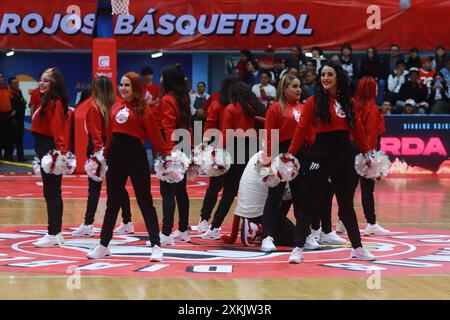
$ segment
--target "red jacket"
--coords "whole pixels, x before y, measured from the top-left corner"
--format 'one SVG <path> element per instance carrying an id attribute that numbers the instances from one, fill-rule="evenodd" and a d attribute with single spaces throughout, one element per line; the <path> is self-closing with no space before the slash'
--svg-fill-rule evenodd
<path id="1" fill-rule="evenodd" d="M 366 138 L 370 149 L 378 150 L 378 137 L 382 135 L 385 131 L 384 126 L 384 118 L 379 108 L 376 105 L 372 104 L 360 109 L 359 110 L 359 116 L 362 122 L 363 126 L 365 130 Z"/>
<path id="2" fill-rule="evenodd" d="M 218 101 L 220 98 L 220 93 L 218 92 L 214 92 L 216 93 L 212 93 L 210 97 L 206 100 L 203 106 L 203 108 L 206 112 L 210 106 L 211 106 L 213 102 Z"/>
<path id="3" fill-rule="evenodd" d="M 225 109 L 223 113 L 222 131 L 223 139 L 223 146 L 226 146 L 226 129 L 232 129 L 234 130 L 241 129 L 245 132 L 240 136 L 239 132 L 235 132 L 234 136 L 237 137 L 244 137 L 242 136 L 251 137 L 257 137 L 252 133 L 257 133 L 255 131 L 248 133 L 244 133 L 249 129 L 255 129 L 256 125 L 256 121 L 254 117 L 246 115 L 240 104 L 229 104 Z"/>
<path id="4" fill-rule="evenodd" d="M 221 129 L 223 122 L 223 115 L 225 108 L 220 102 L 219 100 L 216 100 L 212 102 L 207 111 L 207 117 L 204 129 L 205 132 L 209 129 Z"/>
<path id="5" fill-rule="evenodd" d="M 294 104 L 286 103 L 285 113 L 283 117 L 282 112 L 281 105 L 278 101 L 271 105 L 266 114 L 265 120 L 266 138 L 265 145 L 266 155 L 270 157 L 271 155 L 271 130 L 278 129 L 279 131 L 279 142 L 287 141 L 292 139 L 297 126 L 302 114 L 305 105 L 298 102 Z M 308 133 L 306 140 L 307 145 L 310 146 L 314 143 L 315 135 L 313 128 L 311 128 Z"/>
<path id="6" fill-rule="evenodd" d="M 91 135 L 94 148 L 93 153 L 99 151 L 104 145 L 102 138 L 107 136 L 106 122 L 102 113 L 98 107 L 92 104 L 89 109 L 86 116 L 86 128 L 89 134 Z"/>
<path id="7" fill-rule="evenodd" d="M 296 155 L 302 146 L 311 127 L 314 127 L 316 134 L 324 132 L 341 131 L 348 131 L 353 134 L 360 150 L 364 153 L 369 150 L 363 126 L 361 121 L 356 111 L 355 112 L 355 126 L 353 130 L 350 127 L 348 123 L 344 112 L 333 96 L 329 96 L 329 102 L 331 118 L 331 123 L 326 123 L 315 119 L 315 112 L 316 104 L 314 96 L 311 96 L 306 102 L 304 111 L 295 131 L 295 133 L 288 152 Z"/>
<path id="8" fill-rule="evenodd" d="M 139 139 L 143 145 L 148 138 L 149 138 L 154 149 L 162 154 L 163 157 L 170 154 L 170 150 L 171 150 L 165 142 L 154 118 L 152 110 L 150 106 L 146 105 L 142 116 L 138 116 L 131 105 L 123 100 L 120 100 L 113 105 L 110 119 L 110 123 L 107 129 L 108 133 L 105 154 L 107 155 L 109 151 L 112 135 L 114 133 L 122 133 Z"/>
<path id="9" fill-rule="evenodd" d="M 38 107 L 32 117 L 32 122 L 31 131 L 37 133 L 47 136 L 52 137 L 54 140 L 56 149 L 61 151 L 64 155 L 67 151 L 68 146 L 65 140 L 65 128 L 68 124 L 68 120 L 64 113 L 64 108 L 61 100 L 57 100 L 56 102 L 52 100 L 47 105 L 43 116 L 40 115 L 41 106 Z"/>

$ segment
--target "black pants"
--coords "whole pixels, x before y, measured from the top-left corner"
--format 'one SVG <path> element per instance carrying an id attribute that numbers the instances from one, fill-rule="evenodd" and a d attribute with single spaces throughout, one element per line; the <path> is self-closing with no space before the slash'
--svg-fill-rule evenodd
<path id="1" fill-rule="evenodd" d="M 177 183 L 171 183 L 160 181 L 160 190 L 162 198 L 163 222 L 162 233 L 167 236 L 171 235 L 174 222 L 174 218 L 176 205 L 178 206 L 179 218 L 179 231 L 182 232 L 188 230 L 189 224 L 189 199 L 186 188 L 186 176 L 181 182 Z"/>
<path id="2" fill-rule="evenodd" d="M 329 234 L 332 230 L 332 201 L 334 194 L 332 184 L 329 182 L 327 182 L 319 209 L 315 213 L 312 222 L 312 229 L 317 230 L 322 226 L 322 232 Z"/>
<path id="3" fill-rule="evenodd" d="M 4 150 L 4 158 L 7 160 L 12 160 L 13 150 L 13 141 L 14 137 L 13 132 L 13 120 L 9 112 L 0 112 L 0 157 Z"/>
<path id="4" fill-rule="evenodd" d="M 123 134 L 114 133 L 112 138 L 111 145 L 108 156 L 108 171 L 106 176 L 107 188 L 107 206 L 101 233 L 101 239 L 100 243 L 107 247 L 113 235 L 113 231 L 122 202 L 122 196 L 128 177 L 130 177 L 139 207 L 142 213 L 152 246 L 156 245 L 160 246 L 158 219 L 151 194 L 150 183 L 150 173 L 148 160 L 146 150 L 139 139 Z"/>
<path id="5" fill-rule="evenodd" d="M 308 162 L 306 166 L 303 166 L 303 176 L 301 180 L 301 194 L 300 209 L 295 210 L 297 223 L 296 224 L 295 245 L 299 247 L 304 247 L 305 242 L 310 230 L 315 211 L 320 207 L 329 176 L 334 189 L 341 214 L 341 218 L 345 226 L 353 248 L 361 247 L 361 239 L 355 211 L 353 205 L 353 199 L 355 190 L 353 181 L 354 173 L 354 158 L 350 143 L 348 132 L 344 131 L 334 131 L 317 134 L 316 141 L 308 157 Z"/>
<path id="6" fill-rule="evenodd" d="M 363 178 L 365 177 L 360 177 L 359 182 L 360 180 L 361 192 L 361 198 L 363 209 L 364 214 L 366 219 L 368 223 L 372 224 L 376 224 L 376 219 L 375 208 L 374 197 L 375 181 L 371 179 Z"/>
<path id="7" fill-rule="evenodd" d="M 213 210 L 217 202 L 218 195 L 223 186 L 223 176 L 219 176 L 217 177 L 211 177 L 210 180 L 209 185 L 206 191 L 205 196 L 201 210 L 201 219 L 208 221 L 210 218 Z"/>
<path id="8" fill-rule="evenodd" d="M 23 141 L 24 129 L 24 121 L 25 117 L 24 113 L 16 111 L 14 129 L 14 144 L 15 146 L 18 159 L 20 159 L 24 157 Z"/>
<path id="9" fill-rule="evenodd" d="M 48 225 L 48 234 L 52 235 L 56 235 L 61 232 L 63 211 L 63 202 L 61 194 L 62 175 L 46 174 L 41 167 L 41 174 L 43 181 L 43 191 L 47 207 Z M 51 150 L 55 148 L 54 141 L 52 137 L 34 133 L 35 141 L 35 151 L 40 160 Z"/>

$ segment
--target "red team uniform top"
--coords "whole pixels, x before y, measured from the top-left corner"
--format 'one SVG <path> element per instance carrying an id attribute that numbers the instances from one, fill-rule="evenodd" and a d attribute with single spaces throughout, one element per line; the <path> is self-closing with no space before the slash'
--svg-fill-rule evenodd
<path id="1" fill-rule="evenodd" d="M 39 86 L 38 87 L 31 91 L 30 98 L 30 102 L 29 104 L 33 107 L 37 108 L 38 107 L 42 104 L 42 99 Z"/>
<path id="2" fill-rule="evenodd" d="M 107 131 L 105 118 L 99 108 L 92 104 L 87 113 L 86 118 L 86 127 L 89 135 L 91 135 L 94 148 L 93 153 L 99 151 L 104 145 L 103 141 L 103 137 L 107 137 Z"/>
<path id="3" fill-rule="evenodd" d="M 277 129 L 279 130 L 279 142 L 287 141 L 292 139 L 297 126 L 302 114 L 305 105 L 298 102 L 294 103 L 286 103 L 284 117 L 282 114 L 281 105 L 278 101 L 271 105 L 267 112 L 265 119 L 266 139 L 265 147 L 267 156 L 271 157 L 271 134 L 270 130 Z M 315 135 L 313 128 L 311 128 L 306 138 L 306 142 L 309 147 L 314 143 Z"/>
<path id="4" fill-rule="evenodd" d="M 253 116 L 249 116 L 245 114 L 243 108 L 238 104 L 229 104 L 225 109 L 223 113 L 222 128 L 221 127 L 223 138 L 223 146 L 226 146 L 226 129 L 232 129 L 234 130 L 241 129 L 245 132 L 243 135 L 236 133 L 233 135 L 236 137 L 257 137 L 251 133 L 245 133 L 246 130 L 251 129 L 255 129 L 256 121 Z M 254 130 L 253 133 L 257 133 Z"/>
<path id="5" fill-rule="evenodd" d="M 108 128 L 107 146 L 104 154 L 108 153 L 111 142 L 112 134 L 117 133 L 125 134 L 136 138 L 140 140 L 143 145 L 148 138 L 149 138 L 154 149 L 162 154 L 163 157 L 170 155 L 170 151 L 162 136 L 155 120 L 150 105 L 145 105 L 142 117 L 138 116 L 131 105 L 123 100 L 120 100 L 113 105 L 110 121 Z"/>
<path id="6" fill-rule="evenodd" d="M 314 96 L 310 97 L 306 102 L 304 110 L 299 122 L 296 128 L 288 153 L 293 154 L 297 154 L 305 141 L 310 128 L 313 126 L 317 135 L 324 132 L 341 131 L 348 131 L 353 134 L 361 152 L 365 153 L 369 150 L 363 126 L 358 114 L 355 111 L 355 126 L 353 130 L 350 127 L 347 121 L 345 113 L 335 98 L 330 95 L 329 98 L 329 102 L 331 118 L 331 123 L 325 122 L 315 119 L 315 110 L 316 104 Z"/>
<path id="7" fill-rule="evenodd" d="M 64 110 L 62 102 L 59 98 L 56 102 L 53 100 L 49 102 L 45 109 L 45 112 L 43 116 L 40 115 L 40 110 L 42 106 L 38 107 L 32 117 L 32 123 L 31 130 L 32 132 L 47 136 L 53 138 L 55 143 L 55 148 L 61 151 L 64 155 L 67 151 L 67 144 L 65 140 L 65 130 L 67 118 L 64 114 Z"/>
<path id="8" fill-rule="evenodd" d="M 372 149 L 378 150 L 378 137 L 382 135 L 385 131 L 384 118 L 379 108 L 375 104 L 371 104 L 364 108 L 358 109 L 358 114 L 362 122 L 363 126 L 365 130 L 366 137 L 369 148 Z"/>
<path id="9" fill-rule="evenodd" d="M 149 86 L 148 86 L 144 84 L 142 85 L 142 89 L 144 93 L 145 99 L 146 101 L 150 100 L 151 101 L 156 100 L 159 96 L 160 92 L 160 88 L 158 84 L 153 83 Z M 151 98 L 150 96 L 151 94 Z M 150 98 L 152 99 L 149 99 Z"/>
<path id="10" fill-rule="evenodd" d="M 205 125 L 204 130 L 205 131 L 209 129 L 219 129 L 219 131 L 222 127 L 223 121 L 223 115 L 225 108 L 220 102 L 219 100 L 214 100 L 209 107 L 207 111 L 207 117 Z"/>
<path id="11" fill-rule="evenodd" d="M 218 101 L 220 98 L 220 93 L 218 92 L 214 92 L 216 93 L 212 93 L 208 99 L 205 102 L 203 106 L 203 108 L 206 112 L 210 106 L 211 106 L 213 102 Z"/>

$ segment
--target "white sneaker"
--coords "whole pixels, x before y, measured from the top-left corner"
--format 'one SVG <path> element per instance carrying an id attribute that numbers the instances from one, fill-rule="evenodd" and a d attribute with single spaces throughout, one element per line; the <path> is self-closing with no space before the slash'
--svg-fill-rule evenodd
<path id="1" fill-rule="evenodd" d="M 219 240 L 221 239 L 220 231 L 219 228 L 215 228 L 213 229 L 209 229 L 203 234 L 201 235 L 202 239 L 206 239 Z"/>
<path id="2" fill-rule="evenodd" d="M 273 242 L 273 238 L 269 236 L 267 236 L 267 237 L 263 239 L 261 247 L 261 251 L 268 252 L 276 251 L 277 249 Z"/>
<path id="3" fill-rule="evenodd" d="M 72 232 L 72 236 L 78 237 L 79 236 L 86 236 L 90 237 L 94 236 L 94 234 L 93 225 L 88 225 L 82 224 L 81 226 L 74 231 Z"/>
<path id="4" fill-rule="evenodd" d="M 320 246 L 319 244 L 315 239 L 311 233 L 306 239 L 306 240 L 304 248 L 310 250 L 315 250 L 319 248 L 320 248 Z"/>
<path id="5" fill-rule="evenodd" d="M 150 256 L 150 261 L 152 261 L 161 262 L 163 259 L 163 253 L 162 249 L 159 246 L 155 245 L 152 249 L 151 258 Z"/>
<path id="6" fill-rule="evenodd" d="M 187 230 L 183 232 L 181 232 L 178 230 L 176 230 L 173 234 L 173 236 L 172 236 L 175 242 L 191 242 L 191 240 L 189 236 L 189 231 Z"/>
<path id="7" fill-rule="evenodd" d="M 319 243 L 322 244 L 338 245 L 342 245 L 346 243 L 347 241 L 344 239 L 338 236 L 335 231 L 329 232 L 331 233 L 326 234 L 322 232 L 320 238 Z"/>
<path id="8" fill-rule="evenodd" d="M 365 230 L 365 235 L 389 235 L 390 233 L 390 231 L 383 228 L 379 225 L 376 223 L 374 224 L 367 224 Z"/>
<path id="9" fill-rule="evenodd" d="M 63 238 L 62 233 L 60 233 L 54 236 L 47 234 L 43 237 L 32 243 L 35 247 L 40 248 L 60 247 L 64 242 Z"/>
<path id="10" fill-rule="evenodd" d="M 319 229 L 315 230 L 311 228 L 311 234 L 317 242 L 318 241 L 319 241 L 321 236 L 322 230 L 321 226 Z"/>
<path id="11" fill-rule="evenodd" d="M 335 231 L 338 233 L 346 234 L 345 233 L 347 232 L 345 227 L 342 221 L 340 220 L 339 219 L 336 225 Z"/>
<path id="12" fill-rule="evenodd" d="M 209 228 L 208 221 L 203 219 L 202 221 L 201 217 L 199 223 L 197 226 L 197 231 L 200 232 L 206 232 Z"/>
<path id="13" fill-rule="evenodd" d="M 111 254 L 109 248 L 104 246 L 99 243 L 92 251 L 87 254 L 87 258 L 92 259 L 101 259 L 106 257 L 111 256 Z"/>
<path id="14" fill-rule="evenodd" d="M 376 260 L 376 257 L 373 255 L 366 249 L 362 247 L 359 247 L 355 249 L 352 249 L 350 259 L 353 259 L 365 261 L 372 261 Z"/>
<path id="15" fill-rule="evenodd" d="M 134 232 L 134 227 L 132 222 L 131 222 L 124 224 L 123 221 L 119 227 L 115 229 L 116 232 L 120 234 L 127 234 L 125 233 L 133 234 Z"/>
<path id="16" fill-rule="evenodd" d="M 161 232 L 159 236 L 160 236 L 161 247 L 162 246 L 175 246 L 175 242 L 173 236 L 173 234 L 171 234 L 168 236 L 165 235 Z"/>
<path id="17" fill-rule="evenodd" d="M 297 247 L 295 247 L 292 252 L 289 258 L 289 263 L 295 263 L 295 264 L 299 263 L 303 261 L 303 248 Z"/>

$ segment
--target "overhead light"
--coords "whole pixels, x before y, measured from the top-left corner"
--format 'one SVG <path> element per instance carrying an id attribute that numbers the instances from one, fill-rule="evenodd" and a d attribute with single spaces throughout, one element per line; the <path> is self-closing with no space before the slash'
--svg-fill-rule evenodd
<path id="1" fill-rule="evenodd" d="M 15 53 L 14 49 L 12 49 L 6 52 L 6 56 L 9 57 L 13 56 Z"/>
<path id="2" fill-rule="evenodd" d="M 311 58 L 313 57 L 313 54 L 310 52 L 306 52 L 305 55 L 306 57 Z"/>
<path id="3" fill-rule="evenodd" d="M 159 58 L 163 56 L 163 52 L 161 51 L 155 51 L 157 52 L 153 52 L 151 55 L 151 58 Z"/>

